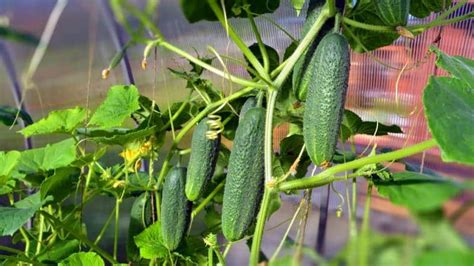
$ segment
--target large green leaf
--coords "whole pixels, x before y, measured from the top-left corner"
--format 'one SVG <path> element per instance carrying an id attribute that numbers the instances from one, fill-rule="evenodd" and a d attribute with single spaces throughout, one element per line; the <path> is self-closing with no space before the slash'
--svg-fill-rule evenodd
<path id="1" fill-rule="evenodd" d="M 388 180 L 374 180 L 378 191 L 382 195 L 389 198 L 392 203 L 404 206 L 415 211 L 428 211 L 439 208 L 442 204 L 460 192 L 462 188 L 457 184 L 446 179 L 412 172 L 400 172 L 392 175 L 392 179 Z"/>
<path id="2" fill-rule="evenodd" d="M 3 186 L 8 179 L 20 160 L 21 154 L 20 152 L 16 151 L 11 151 L 9 152 L 0 152 L 0 186 Z"/>
<path id="3" fill-rule="evenodd" d="M 40 190 L 42 200 L 43 199 L 50 195 L 53 197 L 55 202 L 60 202 L 68 196 L 75 188 L 74 183 L 77 182 L 78 178 L 80 174 L 80 169 L 71 167 L 58 168 L 53 175 L 46 178 L 41 185 Z"/>
<path id="4" fill-rule="evenodd" d="M 20 162 L 18 167 L 20 172 L 28 174 L 35 173 L 39 171 L 45 171 L 67 166 L 71 163 L 76 160 L 76 147 L 74 139 L 66 139 L 66 140 L 56 143 L 40 148 L 28 150 L 22 152 Z"/>
<path id="5" fill-rule="evenodd" d="M 138 235 L 134 237 L 135 242 L 139 249 L 141 258 L 150 259 L 163 258 L 168 256 L 168 250 L 162 242 L 161 225 L 159 221 L 157 221 Z"/>
<path id="6" fill-rule="evenodd" d="M 474 149 L 473 132 L 474 118 L 474 88 L 468 85 L 460 79 L 447 77 L 431 77 L 424 91 L 423 100 L 425 112 L 432 135 L 441 148 L 443 160 L 450 162 L 458 162 L 470 164 L 474 164 Z"/>
<path id="7" fill-rule="evenodd" d="M 93 252 L 79 252 L 71 255 L 65 259 L 61 261 L 58 265 L 61 266 L 80 266 L 84 265 L 91 266 L 103 266 L 105 265 L 103 259 L 97 254 Z"/>
<path id="8" fill-rule="evenodd" d="M 16 108 L 8 106 L 0 106 L 0 122 L 7 126 L 11 126 L 15 124 L 17 124 L 17 116 L 22 119 L 25 123 L 27 125 L 31 124 L 34 122 L 33 121 L 28 113 L 22 110 L 20 110 Z"/>
<path id="9" fill-rule="evenodd" d="M 456 56 L 448 56 L 435 47 L 430 48 L 437 54 L 437 59 L 436 64 L 450 73 L 453 77 L 431 77 L 424 91 L 423 100 L 425 112 L 432 135 L 439 145 L 442 151 L 442 158 L 446 161 L 452 161 L 470 164 L 474 164 L 474 142 L 472 137 L 474 133 L 473 129 L 474 121 L 474 60 Z"/>
<path id="10" fill-rule="evenodd" d="M 43 203 L 50 200 L 49 198 L 42 202 L 38 192 L 22 200 L 15 203 L 13 207 L 0 207 L 0 236 L 12 235 L 14 233 L 34 215 L 37 210 L 41 207 Z"/>
<path id="11" fill-rule="evenodd" d="M 25 137 L 36 135 L 55 133 L 71 133 L 80 123 L 84 121 L 87 115 L 87 110 L 83 108 L 79 107 L 74 107 L 76 108 L 55 111 L 51 112 L 48 116 L 25 128 L 20 131 Z"/>
<path id="12" fill-rule="evenodd" d="M 280 3 L 280 0 L 249 0 L 245 1 L 241 0 L 224 0 L 227 18 L 238 17 L 246 17 L 247 15 L 243 8 L 248 4 L 250 11 L 257 14 L 272 13 L 277 9 Z M 202 20 L 206 20 L 213 21 L 217 20 L 217 19 L 207 1 L 208 0 L 180 0 L 181 8 L 185 16 L 190 23 L 193 23 Z M 215 1 L 220 6 L 221 1 Z"/>
<path id="13" fill-rule="evenodd" d="M 140 108 L 139 103 L 139 93 L 137 88 L 133 85 L 116 85 L 111 87 L 104 102 L 101 104 L 95 112 L 90 121 L 90 125 L 97 125 L 104 129 L 107 128 L 118 127 L 122 125 L 126 118 L 130 117 L 132 113 L 136 111 Z"/>

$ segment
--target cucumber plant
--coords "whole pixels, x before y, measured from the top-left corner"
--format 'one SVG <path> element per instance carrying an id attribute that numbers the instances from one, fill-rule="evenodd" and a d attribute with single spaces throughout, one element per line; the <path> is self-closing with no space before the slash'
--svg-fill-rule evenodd
<path id="1" fill-rule="evenodd" d="M 448 1 L 374 1 L 311 1 L 301 40 L 295 40 L 282 26 L 272 22 L 293 40 L 281 61 L 278 52 L 263 42 L 256 18 L 279 9 L 280 1 L 256 0 L 252 1 L 180 0 L 184 15 L 191 24 L 206 20 L 220 23 L 246 60 L 227 58 L 247 69 L 249 76 L 241 77 L 229 72 L 220 53 L 211 47 L 209 55 L 197 57 L 166 40 L 153 18 L 160 1 L 149 0 L 144 10 L 125 0 L 108 1 L 115 15 L 131 38 L 102 73 L 105 79 L 123 58 L 127 50 L 139 45 L 145 46 L 141 67 L 146 70 L 151 52 L 158 56 L 165 50 L 188 61 L 190 65 L 187 70 L 169 69 L 170 73 L 186 81 L 187 96 L 162 111 L 156 100 L 140 94 L 135 85 L 115 85 L 110 88 L 105 99 L 94 111 L 84 107 L 56 110 L 18 132 L 26 138 L 52 134 L 63 136 L 63 140 L 29 150 L 0 151 L 0 194 L 6 201 L 0 208 L 0 236 L 11 236 L 11 245 L 0 245 L 0 259 L 3 265 L 103 265 L 108 264 L 157 265 L 224 265 L 234 243 L 247 241 L 250 251 L 248 265 L 302 264 L 302 255 L 320 265 L 383 265 L 389 262 L 395 265 L 431 265 L 441 262 L 447 265 L 473 265 L 473 251 L 453 228 L 452 222 L 473 204 L 468 202 L 449 220 L 443 215 L 442 204 L 474 186 L 468 182 L 461 182 L 407 162 L 404 158 L 438 147 L 443 161 L 474 166 L 474 143 L 470 134 L 474 121 L 473 81 L 474 60 L 462 57 L 450 56 L 433 46 L 426 54 L 436 57 L 436 66 L 448 72 L 448 76 L 430 78 L 423 93 L 424 113 L 433 138 L 391 152 L 373 147 L 370 153 L 344 150 L 345 144 L 351 145 L 356 135 L 378 136 L 403 133 L 400 127 L 362 120 L 355 112 L 344 109 L 350 71 L 350 52 L 368 52 L 393 43 L 397 38 L 414 38 L 432 28 L 472 18 L 474 13 L 453 16 L 467 1 L 452 4 Z M 305 227 L 311 200 L 311 190 L 347 180 L 354 181 L 352 194 L 356 195 L 357 183 L 368 185 L 361 226 L 356 217 L 357 200 L 340 195 L 349 209 L 349 239 L 345 248 L 332 258 L 323 257 L 304 245 Z M 421 230 L 417 236 L 386 235 L 369 229 L 371 196 L 374 190 L 393 203 L 407 208 Z M 305 192 L 277 248 L 273 252 L 261 247 L 267 221 L 281 206 L 281 193 L 297 193 Z M 86 231 L 85 207 L 98 201 L 101 197 L 111 197 L 115 204 L 99 233 L 93 236 Z M 236 31 L 230 18 L 246 20 L 255 35 L 255 43 L 247 45 Z M 204 71 L 227 80 L 236 88 L 226 95 L 223 89 L 203 77 Z M 119 222 L 124 215 L 123 201 L 133 199 L 128 230 L 122 232 Z M 1 108 L 1 122 L 11 127 L 18 118 L 11 107 Z M 425 24 L 410 25 L 408 14 L 425 18 L 433 12 L 441 12 L 436 19 Z M 278 143 L 274 143 L 273 130 L 280 125 L 288 125 L 290 134 Z M 104 236 L 110 227 L 114 227 L 112 248 L 103 246 Z M 120 254 L 119 236 L 127 235 L 126 256 Z M 299 219 L 299 236 L 293 240 L 287 234 Z M 297 14 L 305 5 L 304 0 L 293 0 Z M 320 172 L 307 174 L 310 163 L 320 168 Z M 403 166 L 403 171 L 394 171 L 390 166 L 395 161 Z M 106 154 L 120 160 L 116 165 L 104 159 Z M 280 256 L 282 249 L 293 251 L 294 256 Z M 192 133 L 191 146 L 184 141 Z M 22 119 L 31 119 L 28 114 L 20 113 Z M 136 127 L 125 127 L 133 119 Z M 130 23 L 126 17 L 134 17 L 135 24 Z M 274 151 L 274 144 L 279 144 L 279 152 Z"/>

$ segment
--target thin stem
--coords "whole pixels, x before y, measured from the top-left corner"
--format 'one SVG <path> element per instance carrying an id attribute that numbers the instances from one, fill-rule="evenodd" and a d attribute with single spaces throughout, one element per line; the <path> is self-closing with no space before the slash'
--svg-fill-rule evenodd
<path id="1" fill-rule="evenodd" d="M 277 23 L 272 19 L 264 15 L 260 15 L 259 17 L 264 19 L 271 23 L 272 25 L 276 27 L 291 39 L 292 42 L 296 42 L 298 40 L 295 37 L 279 24 Z"/>
<path id="2" fill-rule="evenodd" d="M 3 251 L 9 252 L 10 253 L 19 254 L 23 254 L 24 252 L 20 250 L 5 246 L 0 246 L 0 250 Z"/>
<path id="3" fill-rule="evenodd" d="M 250 12 L 247 11 L 248 16 L 252 29 L 254 32 L 260 52 L 262 56 L 263 60 L 263 66 L 266 73 L 268 73 L 269 69 L 269 59 L 268 54 L 266 50 L 265 46 L 262 40 L 261 35 L 258 29 L 253 16 Z"/>
<path id="4" fill-rule="evenodd" d="M 260 252 L 260 248 L 262 239 L 267 215 L 271 198 L 270 195 L 273 190 L 266 187 L 264 193 L 259 213 L 257 218 L 257 222 L 252 242 L 250 257 L 249 265 L 255 266 L 258 265 Z"/>
<path id="5" fill-rule="evenodd" d="M 233 242 L 228 242 L 223 253 L 223 257 L 225 258 L 230 251 L 232 246 L 233 246 Z"/>
<path id="6" fill-rule="evenodd" d="M 115 208 L 114 208 L 108 217 L 105 223 L 101 229 L 99 233 L 94 242 L 96 245 L 100 242 L 102 238 L 109 226 L 115 213 Z"/>
<path id="7" fill-rule="evenodd" d="M 35 255 L 38 255 L 41 251 L 42 242 L 43 238 L 44 228 L 44 215 L 43 217 L 40 213 L 39 216 L 38 240 L 37 242 Z"/>
<path id="8" fill-rule="evenodd" d="M 242 52 L 247 59 L 248 59 L 250 63 L 260 75 L 269 81 L 269 76 L 255 56 L 243 41 L 237 34 L 229 22 L 225 19 L 223 14 L 216 0 L 207 0 L 211 8 L 216 16 L 220 22 L 224 27 L 226 29 L 229 36 L 234 42 Z"/>
<path id="9" fill-rule="evenodd" d="M 283 237 L 280 242 L 274 253 L 270 259 L 269 261 L 270 263 L 275 260 L 278 256 L 282 248 L 291 229 L 302 207 L 302 203 L 301 201 L 291 220 L 286 231 L 283 236 Z"/>
<path id="10" fill-rule="evenodd" d="M 439 21 L 435 20 L 431 22 L 426 24 L 416 25 L 408 27 L 406 28 L 409 30 L 415 33 L 420 33 L 428 29 L 439 26 L 447 25 L 459 22 L 466 19 L 473 18 L 474 16 L 474 11 L 470 12 L 470 13 L 460 16 L 451 19 L 443 20 Z"/>
<path id="11" fill-rule="evenodd" d="M 214 197 L 224 186 L 225 182 L 225 179 L 219 183 L 209 195 L 192 211 L 191 217 L 194 218 L 201 210 L 205 208 L 205 207 Z"/>
<path id="12" fill-rule="evenodd" d="M 360 266 L 364 266 L 368 265 L 369 240 L 369 236 L 370 214 L 371 197 L 372 193 L 373 184 L 369 181 L 368 186 L 366 199 L 364 212 L 362 224 L 361 228 L 361 232 L 359 241 L 358 264 Z"/>
<path id="13" fill-rule="evenodd" d="M 22 236 L 24 241 L 25 241 L 25 245 L 24 252 L 26 256 L 29 256 L 30 244 L 30 240 L 26 231 L 23 227 L 20 227 L 19 231 Z"/>
<path id="14" fill-rule="evenodd" d="M 463 0 L 461 1 L 460 1 L 450 8 L 441 14 L 437 16 L 438 17 L 434 20 L 440 20 L 444 19 L 449 16 L 449 15 L 453 13 L 460 8 L 470 0 Z"/>
<path id="15" fill-rule="evenodd" d="M 21 262 L 28 263 L 32 265 L 46 265 L 37 261 L 31 260 L 26 257 L 21 256 L 19 257 L 15 256 L 11 256 L 5 255 L 0 254 L 0 259 L 2 259 L 6 261 L 12 260 L 17 262 Z M 16 264 L 19 265 L 23 265 L 21 264 Z"/>
<path id="16" fill-rule="evenodd" d="M 214 249 L 215 254 L 216 254 L 220 265 L 224 266 L 226 265 L 225 260 L 223 256 L 217 247 L 212 248 Z"/>
<path id="17" fill-rule="evenodd" d="M 396 151 L 395 151 L 359 159 L 342 164 L 336 165 L 327 169 L 324 171 L 312 177 L 284 182 L 278 185 L 278 189 L 281 191 L 285 191 L 318 187 L 328 184 L 332 182 L 347 179 L 343 176 L 334 176 L 338 173 L 359 168 L 365 165 L 378 163 L 400 159 L 423 151 L 438 146 L 434 138 Z"/>
<path id="18" fill-rule="evenodd" d="M 69 226 L 65 224 L 55 217 L 46 212 L 42 211 L 39 212 L 43 215 L 51 222 L 52 226 L 60 228 L 65 230 L 66 231 L 75 238 L 79 240 L 88 246 L 94 251 L 96 252 L 103 257 L 108 261 L 113 264 L 116 264 L 117 262 L 111 255 L 96 245 L 94 243 L 81 233 L 79 233 L 73 229 L 69 228 Z"/>
<path id="19" fill-rule="evenodd" d="M 218 69 L 202 61 L 186 52 L 171 44 L 163 40 L 157 40 L 156 44 L 185 58 L 190 61 L 200 66 L 213 73 L 229 80 L 237 84 L 244 86 L 250 86 L 256 88 L 264 88 L 267 86 L 262 84 L 244 79 L 237 77 Z"/>
<path id="20" fill-rule="evenodd" d="M 116 199 L 115 210 L 115 215 L 114 234 L 113 255 L 114 258 L 116 261 L 117 257 L 118 246 L 119 230 L 120 208 L 121 200 L 122 199 L 118 198 Z"/>
<path id="21" fill-rule="evenodd" d="M 343 23 L 354 27 L 363 29 L 371 31 L 384 32 L 396 33 L 396 29 L 394 27 L 377 25 L 373 25 L 364 23 L 357 21 L 351 19 L 346 17 L 342 17 L 342 19 Z"/>

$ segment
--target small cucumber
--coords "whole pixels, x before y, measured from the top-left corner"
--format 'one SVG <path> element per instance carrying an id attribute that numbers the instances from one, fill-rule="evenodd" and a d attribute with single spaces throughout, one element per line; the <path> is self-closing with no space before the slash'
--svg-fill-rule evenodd
<path id="1" fill-rule="evenodd" d="M 257 103 L 257 101 L 256 97 L 249 97 L 244 103 L 240 111 L 239 116 L 239 121 L 241 121 L 248 110 L 252 108 L 256 107 Z"/>
<path id="2" fill-rule="evenodd" d="M 312 82 L 309 85 L 307 100 L 303 117 L 303 133 L 307 151 L 313 163 L 318 166 L 329 163 L 334 155 L 343 112 L 348 83 L 350 63 L 349 45 L 345 37 L 337 33 L 332 33 L 325 36 L 315 51 L 315 55 L 309 63 L 315 67 L 315 75 L 311 77 Z"/>
<path id="3" fill-rule="evenodd" d="M 384 23 L 388 26 L 404 26 L 407 24 L 410 7 L 410 0 L 375 0 L 374 3 L 379 16 Z"/>
<path id="4" fill-rule="evenodd" d="M 161 208 L 161 226 L 163 242 L 167 248 L 171 251 L 175 250 L 179 245 L 186 233 L 189 224 L 192 204 L 185 196 L 185 190 L 186 168 L 182 167 L 176 167 L 171 169 L 168 175 L 167 175 L 163 186 Z"/>
<path id="5" fill-rule="evenodd" d="M 208 139 L 206 135 L 207 131 L 210 129 L 207 123 L 208 119 L 205 118 L 199 122 L 193 133 L 192 139 L 190 161 L 189 160 L 187 175 L 185 189 L 185 194 L 190 201 L 196 201 L 202 194 L 208 181 L 212 178 L 217 160 L 221 137 L 219 133 L 217 138 L 213 140 Z"/>
<path id="6" fill-rule="evenodd" d="M 239 124 L 236 133 L 229 161 L 224 193 L 222 212 L 222 230 L 226 239 L 230 241 L 235 241 L 243 238 L 249 227 L 254 220 L 260 203 L 264 178 L 264 138 L 265 116 L 265 109 L 258 107 L 248 110 Z"/>

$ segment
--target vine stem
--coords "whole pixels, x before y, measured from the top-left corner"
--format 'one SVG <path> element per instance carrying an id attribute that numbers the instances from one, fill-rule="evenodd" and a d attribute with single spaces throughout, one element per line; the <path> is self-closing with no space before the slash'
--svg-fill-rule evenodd
<path id="1" fill-rule="evenodd" d="M 365 205 L 362 225 L 361 228 L 361 232 L 358 247 L 359 247 L 358 258 L 358 265 L 363 266 L 368 265 L 369 238 L 368 233 L 369 235 L 370 215 L 370 209 L 372 192 L 373 184 L 369 181 L 368 185 Z"/>
<path id="2" fill-rule="evenodd" d="M 331 2 L 333 6 L 335 1 L 328 1 L 328 3 L 322 11 L 320 15 L 307 34 L 301 41 L 293 53 L 288 59 L 285 65 L 273 83 L 275 87 L 270 87 L 268 93 L 265 127 L 265 145 L 264 149 L 265 171 L 265 184 L 272 181 L 272 161 L 273 149 L 272 145 L 273 121 L 273 113 L 278 92 L 278 90 L 284 83 L 287 77 L 288 77 L 297 61 L 313 40 L 323 25 L 330 17 L 335 15 L 335 11 L 331 11 L 336 8 L 330 8 Z M 259 211 L 251 249 L 249 265 L 258 265 L 260 248 L 271 197 L 270 196 L 274 189 L 265 186 L 264 193 Z"/>
<path id="3" fill-rule="evenodd" d="M 186 52 L 171 44 L 161 39 L 155 41 L 157 46 L 158 45 L 185 58 L 190 61 L 200 66 L 213 73 L 229 80 L 235 83 L 243 86 L 247 86 L 257 88 L 264 88 L 268 86 L 266 85 L 248 80 L 234 76 L 230 74 L 216 68 L 202 61 Z"/>
<path id="4" fill-rule="evenodd" d="M 437 146 L 436 140 L 432 139 L 428 140 L 396 151 L 395 151 L 359 159 L 331 167 L 320 173 L 312 177 L 284 182 L 278 185 L 278 189 L 281 191 L 286 191 L 313 188 L 325 185 L 337 181 L 346 179 L 346 176 L 335 176 L 335 174 L 359 168 L 366 165 L 395 160 L 410 156 L 423 151 Z"/>
<path id="5" fill-rule="evenodd" d="M 270 78 L 268 74 L 252 52 L 238 35 L 230 24 L 226 19 L 223 14 L 216 0 L 206 0 L 220 22 L 226 30 L 229 36 L 234 42 L 242 52 L 244 55 L 259 74 L 261 76 L 269 82 Z"/>
<path id="6" fill-rule="evenodd" d="M 225 182 L 225 178 L 219 185 L 215 187 L 213 191 L 192 211 L 191 217 L 194 218 L 214 197 L 224 186 Z"/>

